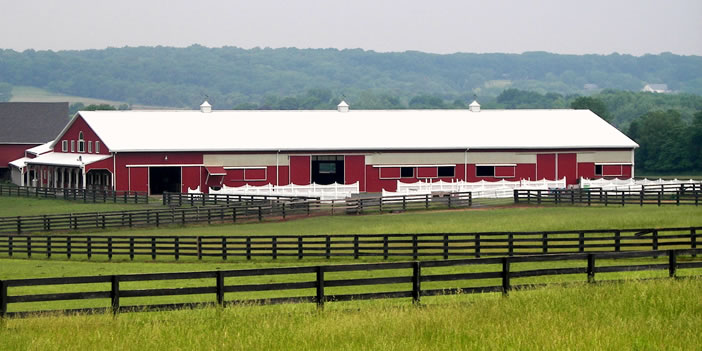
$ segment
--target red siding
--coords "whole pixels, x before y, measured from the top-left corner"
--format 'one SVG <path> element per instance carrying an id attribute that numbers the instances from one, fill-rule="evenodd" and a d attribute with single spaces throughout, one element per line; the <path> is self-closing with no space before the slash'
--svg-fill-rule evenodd
<path id="1" fill-rule="evenodd" d="M 263 181 L 267 180 L 266 174 L 268 169 L 264 168 L 263 169 L 257 168 L 251 168 L 249 169 L 245 169 L 244 172 L 244 180 L 251 181 Z"/>
<path id="2" fill-rule="evenodd" d="M 138 178 L 130 177 L 128 168 L 134 169 L 135 167 L 127 167 L 127 165 L 143 165 L 146 167 L 138 167 L 145 169 L 150 165 L 167 165 L 177 167 L 184 165 L 201 165 L 203 161 L 202 153 L 194 152 L 189 152 L 177 153 L 119 153 L 114 156 L 116 166 L 115 173 L 117 190 L 129 190 L 146 191 L 148 188 L 148 173 L 142 178 Z M 186 176 L 184 173 L 181 182 L 184 184 L 200 184 L 200 178 L 204 184 L 207 175 L 206 170 L 202 167 L 196 167 L 201 169 L 199 172 L 203 174 L 198 175 L 193 171 L 188 172 Z M 201 184 L 201 189 L 205 189 L 205 185 Z M 137 187 L 145 190 L 138 190 L 134 188 Z"/>
<path id="3" fill-rule="evenodd" d="M 508 178 L 514 178 L 516 174 L 515 170 L 516 166 L 496 166 L 495 169 L 495 177 Z"/>
<path id="4" fill-rule="evenodd" d="M 75 119 L 67 131 L 62 135 L 60 140 L 55 144 L 54 149 L 55 152 L 62 152 L 62 140 L 68 140 L 68 152 L 72 152 L 70 150 L 71 139 L 76 141 L 76 153 L 78 149 L 78 142 L 79 132 L 82 131 L 86 143 L 85 148 L 87 154 L 87 145 L 88 141 L 93 141 L 93 146 L 92 153 L 95 153 L 95 141 L 100 141 L 100 150 L 99 154 L 110 154 L 108 147 L 87 124 L 81 116 Z"/>
<path id="5" fill-rule="evenodd" d="M 577 184 L 577 162 L 575 153 L 558 153 L 558 170 L 557 175 L 558 179 L 566 178 L 566 184 Z"/>
<path id="6" fill-rule="evenodd" d="M 397 187 L 397 179 L 380 179 L 380 170 L 384 168 L 374 167 L 368 164 L 366 167 L 366 192 L 380 192 L 384 189 L 388 191 L 396 191 Z M 398 176 L 399 179 L 399 173 Z"/>
<path id="7" fill-rule="evenodd" d="M 537 180 L 546 179 L 551 180 L 555 180 L 556 171 L 555 166 L 555 154 L 537 154 Z"/>
<path id="8" fill-rule="evenodd" d="M 595 164 L 591 162 L 587 162 L 589 163 L 578 163 L 578 177 L 582 178 L 593 179 L 596 177 L 595 174 Z"/>
<path id="9" fill-rule="evenodd" d="M 182 186 L 181 190 L 183 193 L 187 193 L 189 189 L 195 189 L 201 186 L 200 175 L 201 171 L 201 167 L 197 166 L 191 167 L 182 167 Z"/>
<path id="10" fill-rule="evenodd" d="M 133 191 L 144 191 L 144 192 L 148 191 L 148 167 L 133 167 L 128 170 L 129 177 L 129 181 L 128 190 Z"/>
<path id="11" fill-rule="evenodd" d="M 517 164 L 515 172 L 515 180 L 536 180 L 536 164 Z"/>
<path id="12" fill-rule="evenodd" d="M 365 191 L 365 155 L 347 155 L 344 159 L 344 180 L 345 184 L 351 184 L 359 182 L 359 187 L 360 191 Z"/>
<path id="13" fill-rule="evenodd" d="M 37 146 L 37 144 L 0 144 L 0 168 L 5 168 L 9 167 L 9 162 L 13 161 L 20 158 L 24 157 L 26 150 L 33 147 Z"/>
<path id="14" fill-rule="evenodd" d="M 606 177 L 617 176 L 621 176 L 622 174 L 622 165 L 603 165 L 602 170 L 603 176 Z"/>
<path id="15" fill-rule="evenodd" d="M 632 174 L 632 166 L 630 165 L 622 165 L 622 177 L 623 179 L 627 179 L 631 178 Z"/>
<path id="16" fill-rule="evenodd" d="M 438 168 L 436 167 L 418 167 L 416 170 L 417 175 L 416 173 L 417 178 L 434 178 L 438 177 Z"/>
<path id="17" fill-rule="evenodd" d="M 92 163 L 85 166 L 86 170 L 86 172 L 90 170 L 97 169 L 104 169 L 113 172 L 113 168 L 114 164 L 113 162 L 113 158 L 107 158 L 107 159 Z"/>
<path id="18" fill-rule="evenodd" d="M 293 184 L 300 185 L 306 185 L 310 184 L 311 180 L 311 160 L 310 156 L 290 156 L 290 179 Z"/>
<path id="19" fill-rule="evenodd" d="M 383 179 L 399 179 L 401 176 L 401 168 L 399 167 L 378 167 L 379 169 L 380 178 Z"/>

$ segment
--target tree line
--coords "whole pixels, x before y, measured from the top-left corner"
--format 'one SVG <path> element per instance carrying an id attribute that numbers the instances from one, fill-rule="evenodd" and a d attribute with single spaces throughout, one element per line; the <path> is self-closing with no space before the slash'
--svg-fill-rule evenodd
<path id="1" fill-rule="evenodd" d="M 444 55 L 415 52 L 382 53 L 360 50 L 269 48 L 244 49 L 233 47 L 211 48 L 194 45 L 186 48 L 159 47 L 131 47 L 73 51 L 0 50 L 0 80 L 11 85 L 28 85 L 70 95 L 112 100 L 151 106 L 194 108 L 208 95 L 221 108 L 232 108 L 250 103 L 294 107 L 296 103 L 308 106 L 315 102 L 270 100 L 270 96 L 286 97 L 320 87 L 331 90 L 334 96 L 358 99 L 369 106 L 409 104 L 413 97 L 429 93 L 447 101 L 465 101 L 475 94 L 481 97 L 497 97 L 503 90 L 511 88 L 543 94 L 591 94 L 606 89 L 640 91 L 646 83 L 665 83 L 671 91 L 702 94 L 702 57 L 676 55 L 667 53 L 637 57 L 628 55 L 561 55 L 542 52 L 531 52 L 520 54 L 482 54 L 460 53 Z M 421 97 L 413 105 L 431 105 L 437 102 Z"/>

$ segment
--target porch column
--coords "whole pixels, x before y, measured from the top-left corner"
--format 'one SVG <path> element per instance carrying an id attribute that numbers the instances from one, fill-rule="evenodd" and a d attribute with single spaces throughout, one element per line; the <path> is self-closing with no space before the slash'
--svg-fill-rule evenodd
<path id="1" fill-rule="evenodd" d="M 80 172 L 82 173 L 82 183 L 83 181 L 82 187 L 83 189 L 87 189 L 86 178 L 86 173 L 84 168 L 80 168 Z"/>
<path id="2" fill-rule="evenodd" d="M 53 167 L 52 177 L 53 179 L 53 188 L 57 188 L 58 186 L 58 171 L 57 167 Z"/>

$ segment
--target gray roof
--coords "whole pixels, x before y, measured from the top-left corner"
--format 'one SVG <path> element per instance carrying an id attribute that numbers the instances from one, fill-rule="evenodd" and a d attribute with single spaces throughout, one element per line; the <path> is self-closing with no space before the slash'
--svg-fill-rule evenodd
<path id="1" fill-rule="evenodd" d="M 69 107 L 67 102 L 50 103 L 36 102 L 8 102 L 0 104 L 0 143 L 15 143 L 42 144 L 54 139 L 59 132 L 63 129 L 69 119 Z"/>

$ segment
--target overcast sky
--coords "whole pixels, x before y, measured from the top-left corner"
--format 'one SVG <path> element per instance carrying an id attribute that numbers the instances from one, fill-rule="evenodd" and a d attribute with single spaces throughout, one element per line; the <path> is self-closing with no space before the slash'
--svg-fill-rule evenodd
<path id="1" fill-rule="evenodd" d="M 0 48 L 20 50 L 31 48 L 39 50 L 81 49 L 132 46 L 188 46 L 195 43 L 211 47 L 230 46 L 244 47 L 359 48 L 384 52 L 413 50 L 440 53 L 467 52 L 507 52 L 542 51 L 571 54 L 609 54 L 614 52 L 637 55 L 666 52 L 689 55 L 702 55 L 702 0 L 589 0 L 585 1 L 557 0 L 400 0 L 396 1 L 374 0 L 335 1 L 331 0 L 202 0 L 198 1 L 188 0 L 0 0 Z"/>

